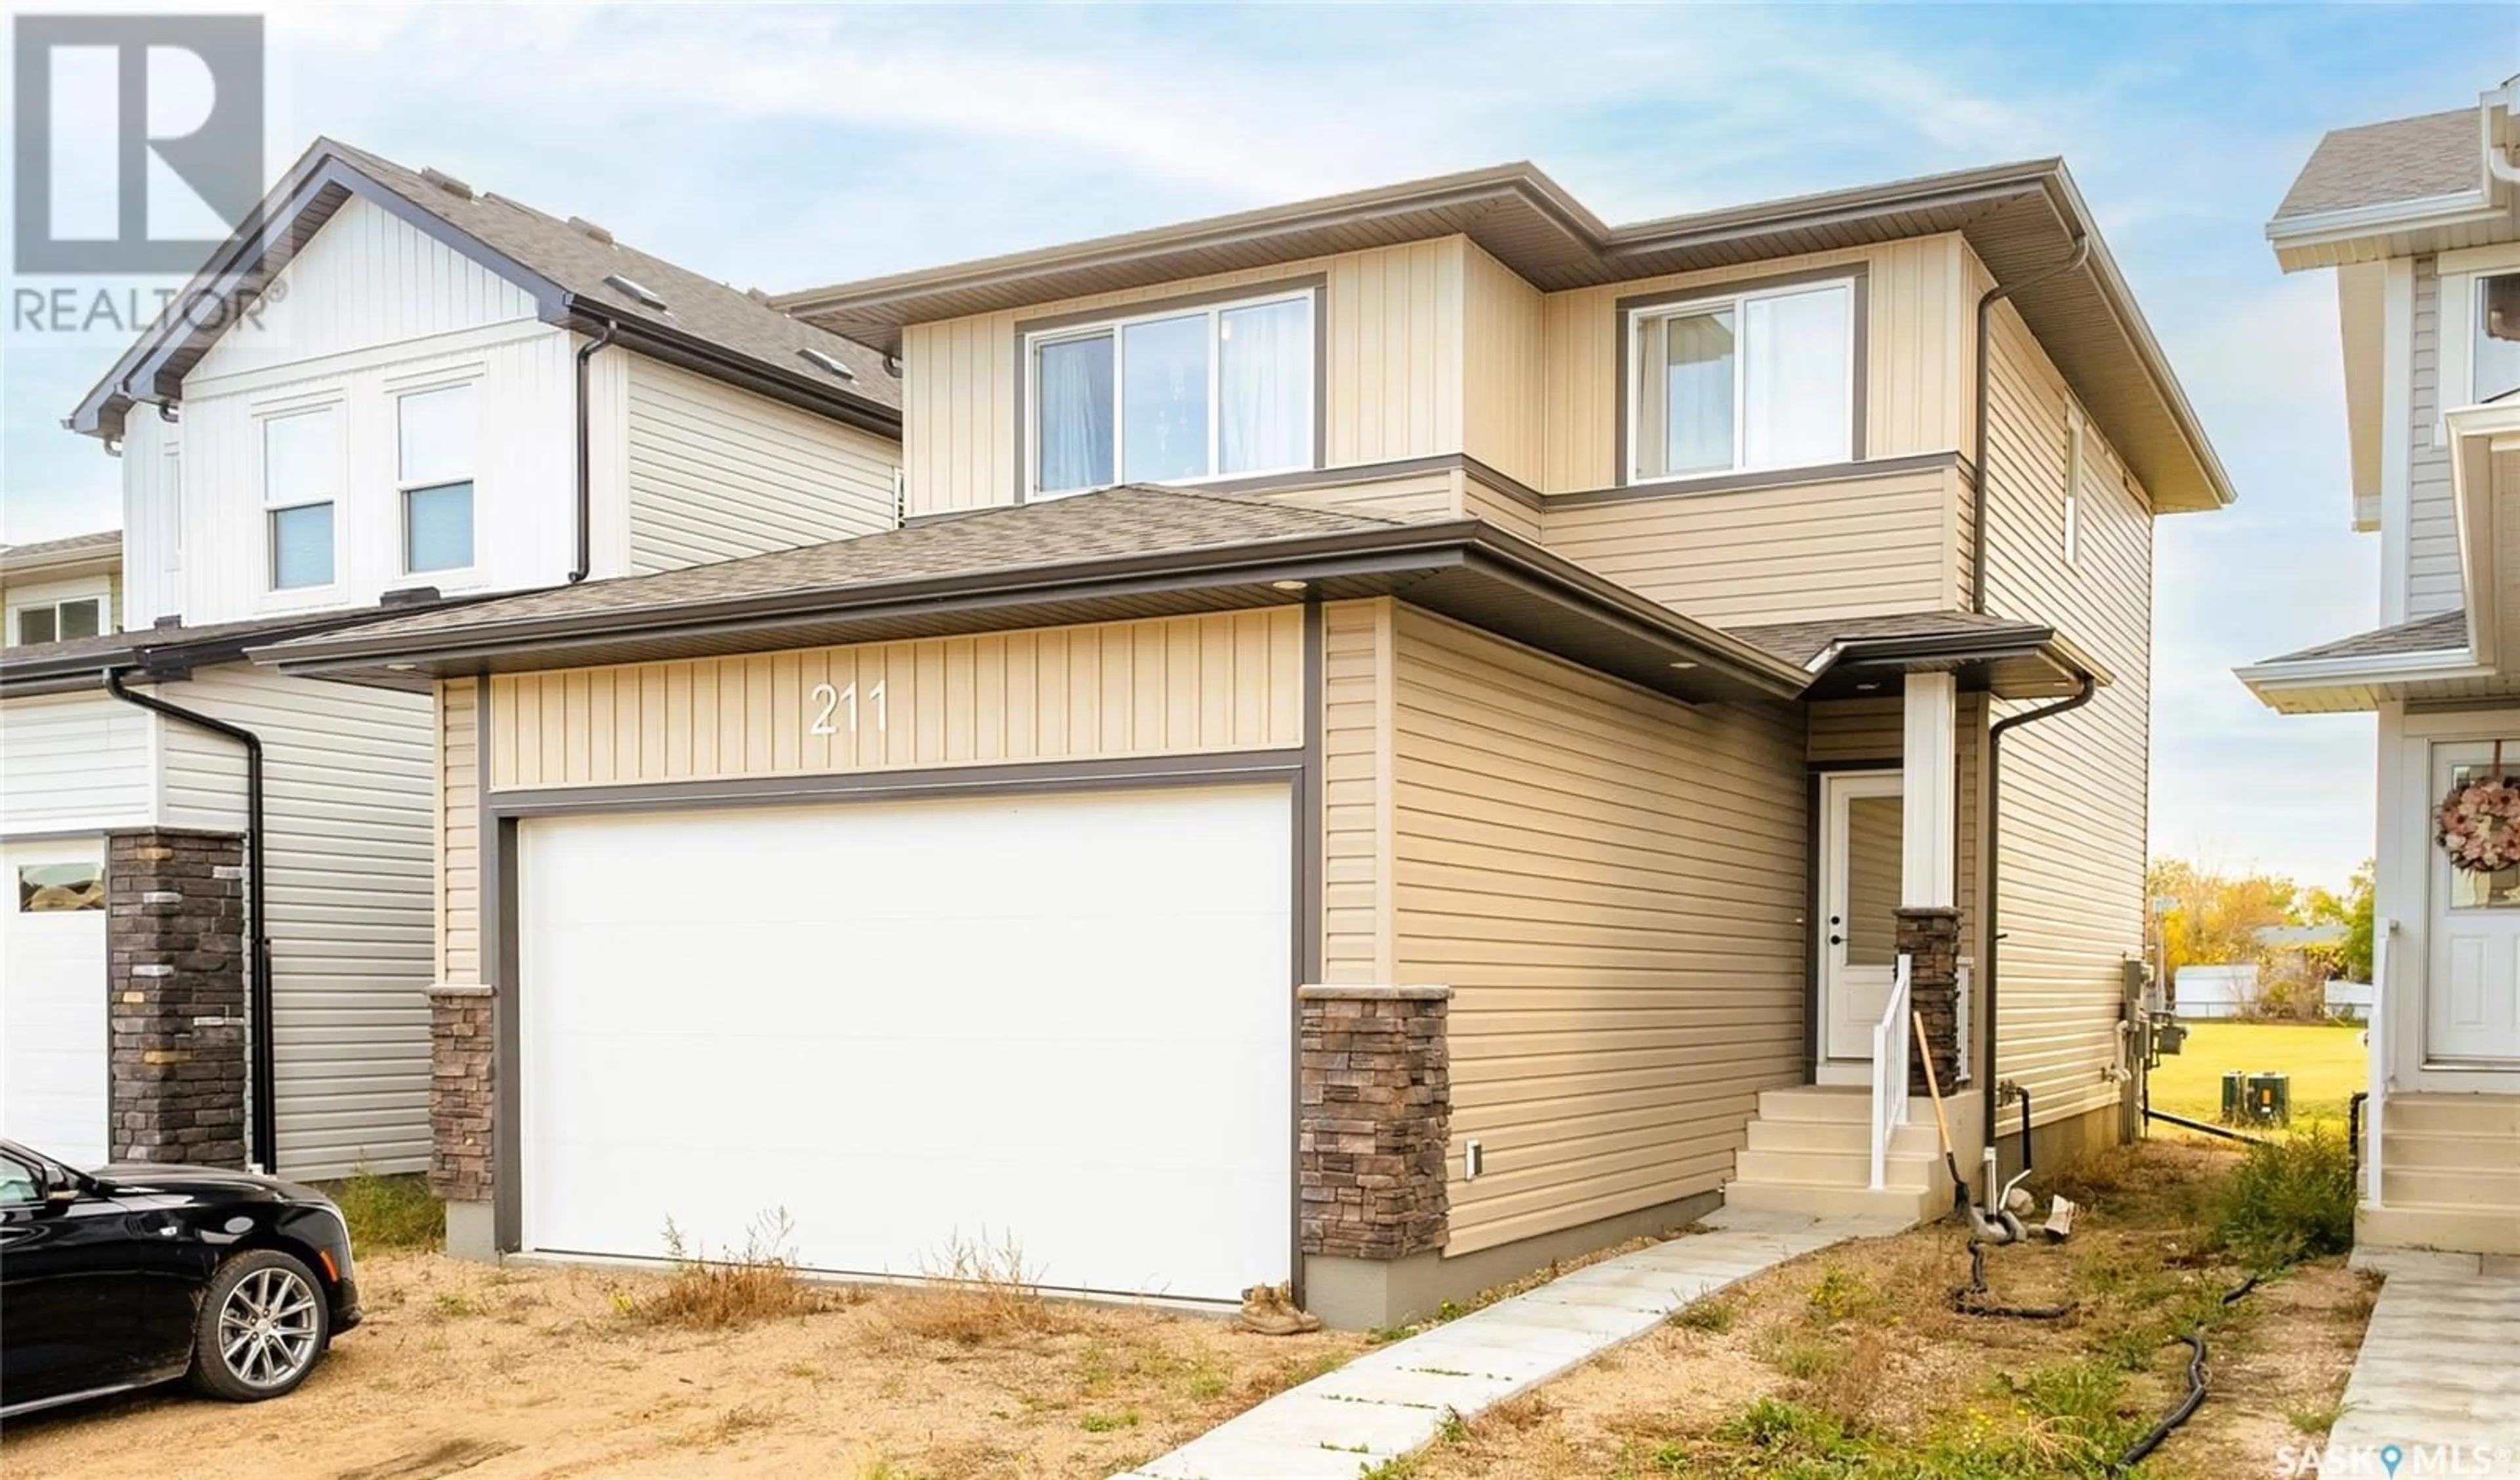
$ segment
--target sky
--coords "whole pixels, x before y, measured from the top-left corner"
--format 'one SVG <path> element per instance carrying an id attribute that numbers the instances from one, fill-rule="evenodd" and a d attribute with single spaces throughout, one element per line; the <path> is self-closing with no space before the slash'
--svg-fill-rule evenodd
<path id="1" fill-rule="evenodd" d="M 2377 624 L 2377 537 L 2352 533 L 2333 287 L 2327 274 L 2281 275 L 2262 227 L 2322 131 L 2461 106 L 2520 67 L 2520 5 L 2175 7 L 1028 8 L 826 9 L 308 7 L 273 10 L 269 168 L 275 174 L 318 133 L 609 228 L 623 241 L 735 284 L 789 291 L 1514 159 L 1533 160 L 1611 223 L 2016 159 L 2062 155 L 2241 495 L 2233 510 L 2163 519 L 2157 539 L 2152 836 L 2156 854 L 2336 884 L 2370 851 L 2374 732 L 2368 716 L 2281 718 L 2256 704 L 2230 667 Z M 119 523 L 117 464 L 58 425 L 121 346 L 10 337 L 0 351 L 0 541 L 43 539 Z"/>

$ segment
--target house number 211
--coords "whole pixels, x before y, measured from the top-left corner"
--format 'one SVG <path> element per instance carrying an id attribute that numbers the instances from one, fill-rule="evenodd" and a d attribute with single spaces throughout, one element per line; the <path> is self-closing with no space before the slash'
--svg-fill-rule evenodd
<path id="1" fill-rule="evenodd" d="M 854 735 L 859 727 L 859 696 L 855 683 L 837 689 L 826 682 L 813 686 L 809 697 L 819 708 L 809 727 L 812 736 L 832 736 L 838 732 L 833 723 L 834 714 L 845 707 L 847 730 Z M 885 685 L 879 680 L 866 694 L 867 702 L 872 707 L 874 727 L 879 732 L 886 730 Z"/>

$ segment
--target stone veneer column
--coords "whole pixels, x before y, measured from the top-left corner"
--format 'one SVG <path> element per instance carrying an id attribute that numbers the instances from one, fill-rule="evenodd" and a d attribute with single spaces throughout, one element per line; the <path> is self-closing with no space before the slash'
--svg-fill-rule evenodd
<path id="1" fill-rule="evenodd" d="M 432 1142 L 428 1183 L 432 1193 L 450 1204 L 489 1202 L 493 1191 L 494 1041 L 494 994 L 488 986 L 439 984 L 431 988 L 431 1072 L 429 1105 Z"/>
<path id="2" fill-rule="evenodd" d="M 1448 987 L 1319 986 L 1299 987 L 1299 1181 L 1301 1248 L 1306 1254 L 1391 1261 L 1441 1248 L 1448 1234 L 1447 1150 L 1449 1131 Z"/>
<path id="3" fill-rule="evenodd" d="M 1903 908 L 1897 912 L 1897 951 L 1911 958 L 1911 1007 L 1923 1017 L 1926 1036 L 1910 1057 L 1910 1094 L 1929 1093 L 1919 1054 L 1930 1051 L 1935 1076 L 1946 1097 L 1953 1091 L 1958 1074 L 1959 1034 L 1968 1030 L 1958 1018 L 1958 965 L 1959 947 L 1959 914 L 1955 908 Z"/>
<path id="4" fill-rule="evenodd" d="M 244 842 L 240 834 L 155 828 L 108 832 L 109 1152 L 114 1159 L 234 1167 L 246 1163 L 248 1070 L 246 1020 L 247 968 Z"/>

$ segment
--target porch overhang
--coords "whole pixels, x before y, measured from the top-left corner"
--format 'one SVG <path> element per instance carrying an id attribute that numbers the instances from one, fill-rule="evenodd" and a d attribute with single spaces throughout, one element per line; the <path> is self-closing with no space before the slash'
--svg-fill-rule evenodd
<path id="1" fill-rule="evenodd" d="M 1950 674 L 1958 693 L 1986 693 L 2004 700 L 2070 696 L 2087 679 L 2105 687 L 2112 676 L 2090 654 L 2047 624 L 1956 611 L 1928 611 L 1848 619 L 1739 628 L 1735 633 L 1800 664 L 1812 678 L 1805 696 L 1812 699 L 1894 697 L 1903 694 L 1909 674 Z"/>

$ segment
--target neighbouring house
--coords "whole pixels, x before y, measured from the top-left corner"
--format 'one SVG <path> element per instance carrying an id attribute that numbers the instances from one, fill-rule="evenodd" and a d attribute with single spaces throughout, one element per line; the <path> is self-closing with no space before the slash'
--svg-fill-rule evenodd
<path id="1" fill-rule="evenodd" d="M 120 627 L 121 533 L 116 529 L 46 541 L 0 548 L 0 648 L 42 644 L 109 635 Z"/>
<path id="2" fill-rule="evenodd" d="M 2371 1095 L 2358 1236 L 2367 1242 L 2520 1254 L 2520 868 L 2466 868 L 2436 842 L 2436 811 L 2450 794 L 2520 759 L 2520 85 L 2507 83 L 2467 109 L 2339 129 L 2323 137 L 2266 230 L 2285 270 L 2334 272 L 2342 331 L 2355 526 L 2381 537 L 2380 627 L 2242 668 L 2239 675 L 2266 704 L 2285 713 L 2376 712 L 2378 739 L 2374 992 L 2370 1012 Z"/>
<path id="3" fill-rule="evenodd" d="M 252 647 L 423 606 L 697 564 L 895 526 L 898 386 L 881 354 L 611 240 L 608 233 L 323 140 L 290 169 L 245 232 L 205 264 L 188 300 L 229 306 L 180 317 L 139 340 L 74 411 L 70 425 L 120 456 L 124 503 L 119 600 L 84 607 L 110 581 L 20 587 L 32 548 L 7 554 L 11 644 L 0 654 L 0 863 L 21 882 L 8 938 L 0 1126 L 66 1159 L 248 1160 L 302 1180 L 424 1168 L 429 1152 L 429 986 L 441 978 L 438 864 L 468 878 L 475 861 L 440 844 L 434 700 L 425 681 L 402 691 L 306 682 L 252 665 Z M 25 884 L 69 871 L 100 882 L 113 906 L 33 919 Z M 258 749 L 259 819 L 245 754 Z"/>
<path id="4" fill-rule="evenodd" d="M 911 1276 L 1008 1245 L 1046 1286 L 1217 1301 L 1281 1278 L 1336 1322 L 1376 1324 L 1716 1204 L 1936 1214 L 1951 1204 L 1910 1033 L 1916 1013 L 1968 1167 L 1996 1123 L 2031 1113 L 2049 1155 L 2131 1135 L 2143 944 L 2152 520 L 2231 498 L 2212 452 L 2064 167 L 2052 159 L 1611 228 L 1532 166 L 1513 165 L 785 296 L 780 307 L 902 360 L 906 527 L 861 539 L 399 617 L 264 650 L 282 674 L 439 694 L 445 965 L 435 1176 L 456 1248 L 659 1258 L 667 1226 L 715 1250 L 784 1211 L 793 1258 L 818 1271 Z"/>

